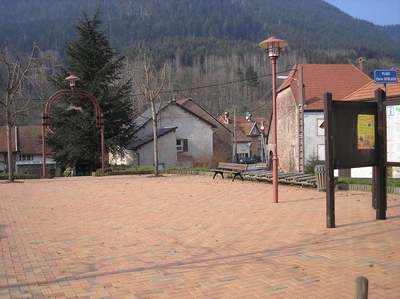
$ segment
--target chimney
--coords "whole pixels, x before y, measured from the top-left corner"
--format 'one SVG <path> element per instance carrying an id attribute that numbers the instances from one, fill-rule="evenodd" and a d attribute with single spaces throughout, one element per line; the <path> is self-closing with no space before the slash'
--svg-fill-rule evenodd
<path id="1" fill-rule="evenodd" d="M 265 132 L 265 121 L 263 120 L 262 119 L 260 128 L 262 132 Z"/>
<path id="2" fill-rule="evenodd" d="M 246 112 L 245 117 L 248 122 L 252 122 L 251 121 L 252 114 L 250 112 Z"/>
<path id="3" fill-rule="evenodd" d="M 365 64 L 367 60 L 366 57 L 359 57 L 358 60 L 360 72 L 361 70 L 364 74 L 365 72 Z"/>

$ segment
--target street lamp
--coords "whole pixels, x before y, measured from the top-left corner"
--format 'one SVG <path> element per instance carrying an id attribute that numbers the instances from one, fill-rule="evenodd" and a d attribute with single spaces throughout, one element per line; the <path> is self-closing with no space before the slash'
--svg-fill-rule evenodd
<path id="1" fill-rule="evenodd" d="M 273 168 L 272 166 L 273 182 L 273 202 L 278 204 L 278 166 L 277 143 L 277 118 L 276 95 L 276 62 L 280 54 L 281 49 L 282 49 L 288 45 L 286 41 L 277 38 L 273 36 L 259 43 L 259 46 L 263 49 L 270 59 L 272 72 L 272 131 L 273 137 L 272 142 L 273 150 L 272 148 L 273 155 L 272 160 Z"/>
<path id="2" fill-rule="evenodd" d="M 72 74 L 64 79 L 67 81 L 68 81 L 71 89 L 72 91 L 75 87 L 76 83 L 76 81 L 80 80 L 80 78 Z"/>
<path id="3" fill-rule="evenodd" d="M 261 122 L 260 131 L 260 156 L 261 162 L 264 162 L 265 153 L 264 148 L 265 150 L 264 132 L 265 128 L 265 122 L 263 121 Z"/>

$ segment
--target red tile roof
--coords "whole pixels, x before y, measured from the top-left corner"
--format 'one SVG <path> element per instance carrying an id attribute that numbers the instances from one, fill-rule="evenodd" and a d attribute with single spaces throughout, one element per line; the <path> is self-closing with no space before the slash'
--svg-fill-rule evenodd
<path id="1" fill-rule="evenodd" d="M 289 74 L 287 79 L 282 83 L 278 89 L 278 93 L 290 87 L 298 104 L 300 104 L 299 87 L 298 85 L 300 81 L 300 68 L 303 67 L 304 101 L 304 108 L 306 111 L 323 110 L 323 96 L 325 92 L 331 92 L 334 99 L 342 99 L 349 94 L 373 80 L 353 65 L 349 64 L 297 64 Z"/>
<path id="2" fill-rule="evenodd" d="M 253 122 L 249 122 L 245 117 L 239 116 L 240 117 L 236 117 L 236 138 L 237 142 L 244 142 L 251 141 L 251 137 L 250 139 L 252 128 L 254 127 L 254 123 Z"/>
<path id="3" fill-rule="evenodd" d="M 264 123 L 264 135 L 267 136 L 268 132 L 268 123 L 265 118 L 259 117 L 253 118 L 249 122 L 245 117 L 241 116 L 236 116 L 236 141 L 240 143 L 241 142 L 252 142 L 255 136 L 258 138 L 259 133 L 253 136 L 251 133 L 255 125 L 257 128 L 257 132 L 260 132 L 262 123 Z M 230 117 L 228 126 L 233 132 L 233 117 Z M 224 122 L 224 113 L 218 117 L 218 121 L 226 125 Z"/>
<path id="4" fill-rule="evenodd" d="M 375 91 L 379 88 L 384 89 L 384 85 L 382 84 L 378 84 L 373 81 L 372 81 L 361 87 L 361 88 L 346 96 L 343 100 L 347 101 L 362 100 L 370 100 L 374 99 L 375 95 Z M 387 84 L 386 87 L 386 98 L 400 97 L 400 82 L 399 82 L 395 84 Z"/>
<path id="5" fill-rule="evenodd" d="M 41 154 L 41 126 L 37 125 L 38 126 L 18 126 L 18 149 L 21 154 Z M 0 126 L 0 152 L 7 152 L 6 130 L 6 126 Z M 11 132 L 12 136 L 12 150 L 15 151 L 15 128 L 12 128 Z"/>

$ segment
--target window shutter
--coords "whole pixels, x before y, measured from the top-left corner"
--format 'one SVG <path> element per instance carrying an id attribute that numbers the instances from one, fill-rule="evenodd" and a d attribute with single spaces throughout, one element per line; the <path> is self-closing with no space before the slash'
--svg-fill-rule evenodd
<path id="1" fill-rule="evenodd" d="M 188 152 L 188 139 L 183 139 L 183 152 Z"/>

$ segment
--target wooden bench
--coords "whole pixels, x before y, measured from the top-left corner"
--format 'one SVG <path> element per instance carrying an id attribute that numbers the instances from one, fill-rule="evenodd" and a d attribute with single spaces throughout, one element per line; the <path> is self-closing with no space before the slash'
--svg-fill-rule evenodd
<path id="1" fill-rule="evenodd" d="M 238 176 L 243 180 L 242 173 L 247 170 L 247 164 L 228 163 L 224 162 L 219 162 L 218 164 L 218 168 L 209 170 L 214 172 L 213 180 L 217 176 L 215 175 L 220 174 L 223 179 L 224 177 L 223 173 L 229 173 L 233 175 L 233 177 L 232 181 L 234 181 L 237 175 Z"/>
<path id="2" fill-rule="evenodd" d="M 256 163 L 254 164 L 247 164 L 247 167 L 246 172 L 256 171 L 263 170 L 267 170 L 268 168 L 267 163 Z"/>

